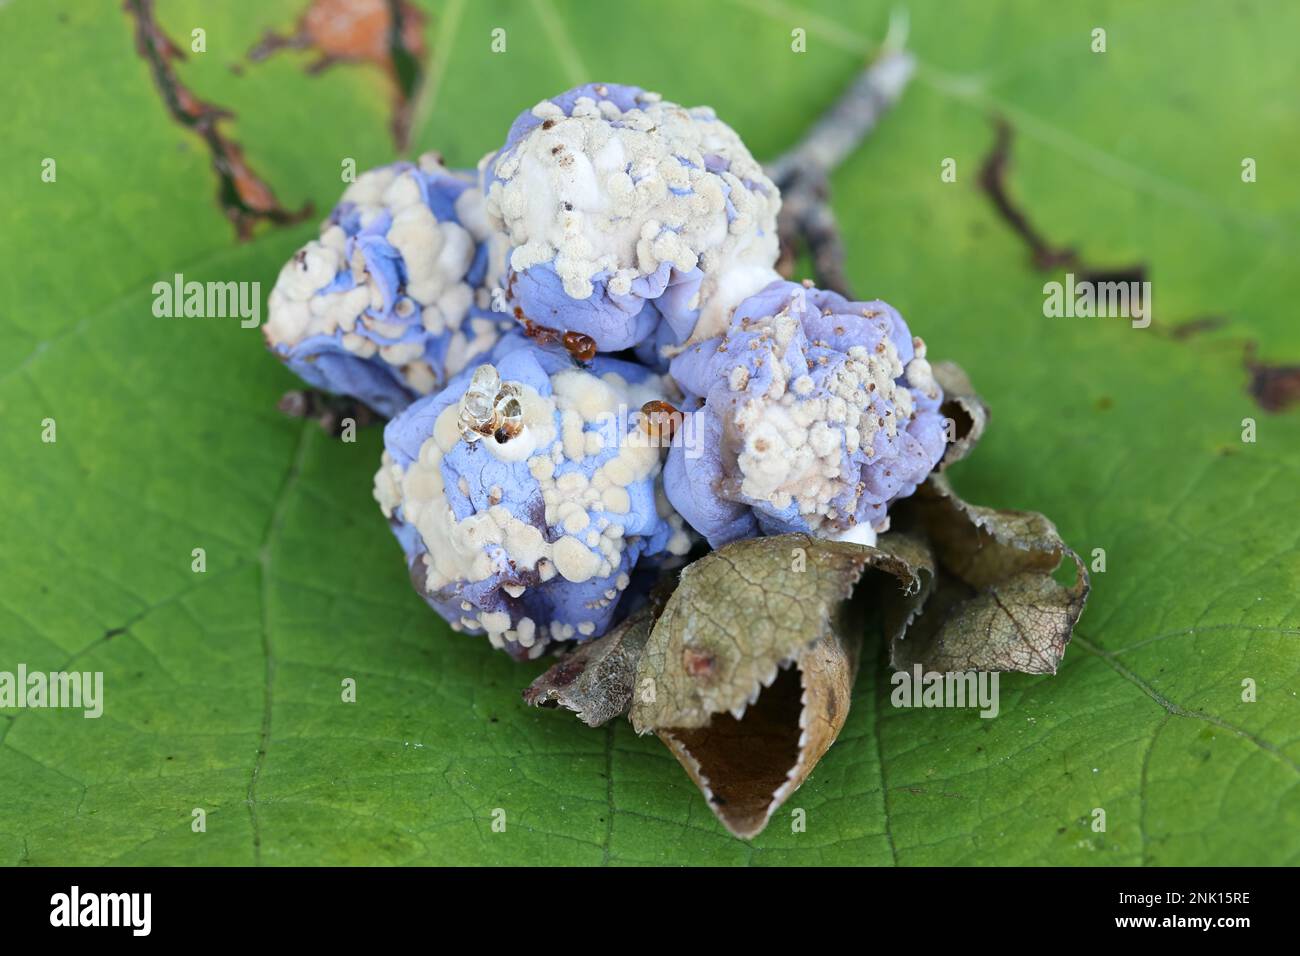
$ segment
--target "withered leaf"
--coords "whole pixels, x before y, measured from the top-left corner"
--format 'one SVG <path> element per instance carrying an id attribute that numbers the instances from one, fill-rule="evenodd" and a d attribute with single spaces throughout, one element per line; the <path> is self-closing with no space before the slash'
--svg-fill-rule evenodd
<path id="1" fill-rule="evenodd" d="M 837 628 L 796 653 L 793 664 L 785 668 L 738 721 L 731 713 L 716 715 L 706 728 L 663 728 L 657 733 L 702 792 L 716 816 L 733 835 L 747 840 L 763 830 L 774 811 L 801 785 L 836 738 L 847 716 L 861 639 L 859 633 Z"/>
<path id="2" fill-rule="evenodd" d="M 956 363 L 949 361 L 934 362 L 932 366 L 934 377 L 944 391 L 944 401 L 940 408 L 941 413 L 955 424 L 952 439 L 937 467 L 941 472 L 955 462 L 968 456 L 981 437 L 989 418 L 989 408 L 976 393 L 966 373 Z"/>
<path id="3" fill-rule="evenodd" d="M 900 670 L 918 663 L 930 671 L 1018 671 L 1042 675 L 1056 671 L 1089 592 L 1089 578 L 1083 561 L 1063 542 L 1051 521 L 1038 513 L 984 508 L 961 501 L 944 476 L 936 474 L 892 513 L 895 525 L 916 539 L 927 540 L 933 553 L 936 580 L 922 611 L 891 647 L 891 663 Z M 1067 558 L 1074 563 L 1074 581 L 1066 586 L 1053 575 Z"/>
<path id="4" fill-rule="evenodd" d="M 561 706 L 575 712 L 579 718 L 592 727 L 598 727 L 626 711 L 632 698 L 636 668 L 655 618 L 653 605 L 645 605 L 601 638 L 578 646 L 532 682 L 523 692 L 524 701 L 533 706 Z"/>
<path id="5" fill-rule="evenodd" d="M 887 578 L 886 591 L 920 595 L 924 580 L 911 562 L 925 558 L 912 542 L 899 535 L 898 553 L 794 534 L 736 542 L 688 567 L 650 636 L 638 670 L 631 719 L 638 732 L 655 731 L 701 789 L 715 815 L 735 835 L 747 839 L 761 831 L 774 811 L 801 785 L 836 738 L 847 715 L 863 629 L 855 613 L 861 602 L 845 602 L 865 568 L 881 571 L 860 594 L 875 593 L 880 578 Z M 910 613 L 901 611 L 892 626 L 902 627 Z"/>
<path id="6" fill-rule="evenodd" d="M 781 664 L 828 632 L 831 613 L 852 591 L 872 550 L 858 545 L 818 540 L 799 533 L 738 541 L 700 558 L 683 571 L 677 589 L 667 602 L 645 648 L 637 673 L 638 691 L 630 715 L 638 734 L 665 727 L 692 728 L 707 726 L 713 715 L 731 711 L 738 717 L 777 676 Z"/>
<path id="7" fill-rule="evenodd" d="M 854 602 L 876 613 L 868 616 L 868 623 L 878 623 L 884 640 L 890 645 L 903 637 L 924 606 L 935 584 L 936 571 L 932 549 L 923 535 L 894 530 L 879 537 L 875 550 L 890 555 L 898 563 L 887 566 L 878 558 L 874 566 L 892 573 L 892 579 L 882 575 L 867 575 L 854 593 Z"/>

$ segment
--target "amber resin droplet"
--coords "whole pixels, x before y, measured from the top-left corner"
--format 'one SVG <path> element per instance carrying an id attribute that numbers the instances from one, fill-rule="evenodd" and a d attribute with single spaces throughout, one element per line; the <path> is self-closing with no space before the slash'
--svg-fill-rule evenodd
<path id="1" fill-rule="evenodd" d="M 562 343 L 573 358 L 580 362 L 588 362 L 595 358 L 597 350 L 596 342 L 592 337 L 580 332 L 566 331 L 562 337 Z"/>
<path id="2" fill-rule="evenodd" d="M 641 409 L 641 426 L 649 436 L 662 446 L 671 442 L 682 416 L 681 412 L 668 402 L 660 400 L 652 400 L 644 404 Z"/>

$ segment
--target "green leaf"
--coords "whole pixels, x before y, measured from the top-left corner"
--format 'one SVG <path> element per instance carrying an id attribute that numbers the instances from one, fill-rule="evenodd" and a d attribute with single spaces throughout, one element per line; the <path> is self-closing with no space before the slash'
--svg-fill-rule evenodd
<path id="1" fill-rule="evenodd" d="M 0 62 L 8 92 L 0 269 L 0 666 L 103 671 L 106 712 L 96 721 L 65 710 L 0 711 L 0 861 L 8 863 L 472 863 L 1247 864 L 1300 862 L 1300 618 L 1295 479 L 1300 470 L 1300 412 L 1264 412 L 1248 394 L 1243 342 L 1258 341 L 1257 362 L 1292 366 L 1300 355 L 1297 209 L 1294 42 L 1300 10 L 1256 0 L 1225 9 L 1161 2 L 1081 6 L 912 4 L 910 42 L 921 63 L 917 79 L 832 183 L 855 290 L 894 303 L 937 355 L 962 364 L 994 412 L 977 452 L 946 472 L 966 501 L 1046 513 L 1094 571 L 1090 604 L 1056 676 L 1003 675 L 1000 715 L 890 708 L 882 642 L 869 634 L 851 712 L 839 739 L 798 794 L 752 844 L 731 839 L 661 745 L 618 721 L 599 731 L 520 702 L 517 689 L 547 666 L 519 667 L 481 641 L 450 633 L 415 595 L 369 490 L 382 438 L 372 427 L 350 445 L 278 414 L 275 401 L 296 383 L 235 320 L 154 318 L 151 284 L 168 278 L 269 283 L 315 225 L 259 226 L 244 244 L 217 203 L 212 158 L 199 136 L 169 118 L 119 4 L 18 0 L 0 7 Z M 430 62 L 413 100 L 413 144 L 468 167 L 499 140 L 517 111 L 584 78 L 637 82 L 682 103 L 710 103 L 765 157 L 785 149 L 862 67 L 896 3 L 687 2 L 605 5 L 595 17 L 577 0 L 422 3 Z M 391 88 L 379 68 L 345 64 L 308 76 L 311 52 L 285 51 L 255 65 L 244 58 L 266 30 L 289 31 L 307 0 L 212 3 L 160 2 L 159 22 L 179 42 L 204 26 L 208 50 L 175 65 L 182 82 L 235 115 L 222 126 L 285 210 L 332 205 L 345 157 L 363 169 L 393 158 Z M 1014 127 L 1007 188 L 1044 235 L 1099 265 L 1146 264 L 1154 288 L 1155 322 L 1142 331 L 1121 320 L 1044 318 L 1042 273 L 976 182 L 997 114 Z M 1225 319 L 1216 330 L 1176 338 L 1170 330 L 1210 315 Z M 793 28 L 808 30 L 808 53 L 789 51 Z M 1105 55 L 1089 50 L 1095 26 L 1109 31 Z M 805 810 L 807 832 L 792 833 L 785 813 Z M 1258 182 L 1241 182 L 1242 158 L 1257 160 Z M 507 30 L 508 52 L 490 51 L 495 27 Z M 57 182 L 41 181 L 42 159 L 57 160 Z M 957 182 L 940 180 L 942 159 L 956 159 Z M 44 418 L 57 421 L 57 442 L 40 441 Z M 356 703 L 342 702 L 344 679 L 356 679 Z M 1257 441 L 1241 441 L 1246 417 L 1256 419 Z M 1106 810 L 1107 831 L 1092 831 L 1094 808 Z M 192 831 L 194 809 L 206 810 L 206 833 Z"/>

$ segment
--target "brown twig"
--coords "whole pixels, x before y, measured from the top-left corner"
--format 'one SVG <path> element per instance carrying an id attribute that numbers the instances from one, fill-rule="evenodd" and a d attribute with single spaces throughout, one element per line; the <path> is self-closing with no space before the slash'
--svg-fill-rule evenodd
<path id="1" fill-rule="evenodd" d="M 801 248 L 809 252 L 817 286 L 850 296 L 850 286 L 844 268 L 844 251 L 838 225 L 829 203 L 829 177 L 877 125 L 884 113 L 899 99 L 914 70 L 914 59 L 901 48 L 901 39 L 887 39 L 882 53 L 866 67 L 835 103 L 817 120 L 799 143 L 766 166 L 768 174 L 782 192 L 782 209 L 778 221 L 781 249 L 780 271 L 788 275 Z"/>

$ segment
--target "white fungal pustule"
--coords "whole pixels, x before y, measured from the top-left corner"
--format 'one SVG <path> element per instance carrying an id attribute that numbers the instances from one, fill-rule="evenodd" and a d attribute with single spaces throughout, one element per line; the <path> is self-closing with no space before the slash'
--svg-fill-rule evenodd
<path id="1" fill-rule="evenodd" d="M 760 393 L 751 383 L 751 375 L 742 367 L 733 368 L 727 384 L 738 398 L 726 428 L 737 446 L 738 492 L 746 499 L 765 502 L 780 512 L 794 504 L 811 528 L 831 536 L 851 530 L 861 488 L 862 461 L 873 458 L 878 435 L 894 438 L 911 417 L 911 396 L 894 382 L 904 371 L 893 343 L 886 337 L 876 350 L 853 346 L 816 383 L 807 364 L 792 368 L 787 360 L 788 349 L 800 329 L 799 321 L 785 310 L 779 314 L 745 322 L 746 333 L 758 332 L 748 345 L 757 355 L 753 364 L 771 371 L 770 383 Z"/>
<path id="2" fill-rule="evenodd" d="M 397 368 L 408 386 L 419 395 L 431 392 L 496 343 L 503 322 L 483 317 L 491 311 L 490 288 L 504 272 L 508 241 L 488 224 L 481 192 L 442 166 L 436 154 L 425 154 L 415 166 L 392 165 L 363 172 L 344 192 L 334 219 L 323 222 L 319 238 L 310 241 L 285 264 L 269 297 L 264 334 L 269 347 L 283 352 L 314 336 L 335 337 L 342 348 L 361 359 L 375 359 Z M 382 239 L 400 263 L 401 282 L 390 278 L 383 282 L 373 273 L 357 240 L 362 233 Z M 439 220 L 425 200 L 423 188 L 459 193 L 454 202 L 455 217 Z M 471 284 L 467 277 L 481 244 L 488 244 L 488 271 L 481 285 Z M 446 350 L 434 349 L 441 361 L 425 353 L 432 339 L 446 340 Z M 422 185 L 422 177 L 434 177 L 435 186 Z M 421 334 L 408 334 L 414 326 Z"/>
<path id="3" fill-rule="evenodd" d="M 487 193 L 487 213 L 511 243 L 510 267 L 519 272 L 542 263 L 552 263 L 568 296 L 584 300 L 593 294 L 593 278 L 604 275 L 611 294 L 628 294 L 635 279 L 655 273 L 665 262 L 683 273 L 699 267 L 704 277 L 696 307 L 704 307 L 711 296 L 724 291 L 731 305 L 776 278 L 778 192 L 735 132 L 706 107 L 688 109 L 643 92 L 634 108 L 623 111 L 613 101 L 579 97 L 569 115 L 548 99 L 533 109 L 533 116 L 542 121 L 493 161 L 490 171 L 496 177 Z"/>
<path id="4" fill-rule="evenodd" d="M 653 528 L 669 554 L 685 554 L 691 543 L 681 520 L 661 497 L 655 497 L 652 515 L 632 513 L 650 499 L 665 453 L 626 412 L 663 397 L 667 384 L 657 375 L 634 384 L 616 373 L 566 367 L 549 375 L 549 395 L 524 382 L 504 379 L 496 366 L 484 363 L 475 369 L 458 400 L 444 406 L 413 462 L 403 470 L 388 453 L 375 479 L 375 497 L 384 513 L 414 527 L 423 543 L 424 590 L 439 603 L 471 586 L 494 579 L 512 602 L 508 614 L 497 601 L 485 607 L 457 599 L 456 625 L 461 629 L 486 632 L 494 644 L 533 648 L 534 642 L 592 636 L 606 621 L 630 581 L 625 551 L 643 535 L 627 530 Z M 534 620 L 518 613 L 532 589 L 582 585 L 608 578 L 576 608 L 556 591 L 552 621 Z M 475 495 L 486 469 L 478 452 L 485 451 L 510 469 L 491 472 L 500 482 Z"/>
<path id="5" fill-rule="evenodd" d="M 906 376 L 907 384 L 928 398 L 935 399 L 941 395 L 941 389 L 934 377 L 932 367 L 926 358 L 927 350 L 924 340 L 918 336 L 913 338 L 914 358 L 908 364 L 906 368 Z"/>

